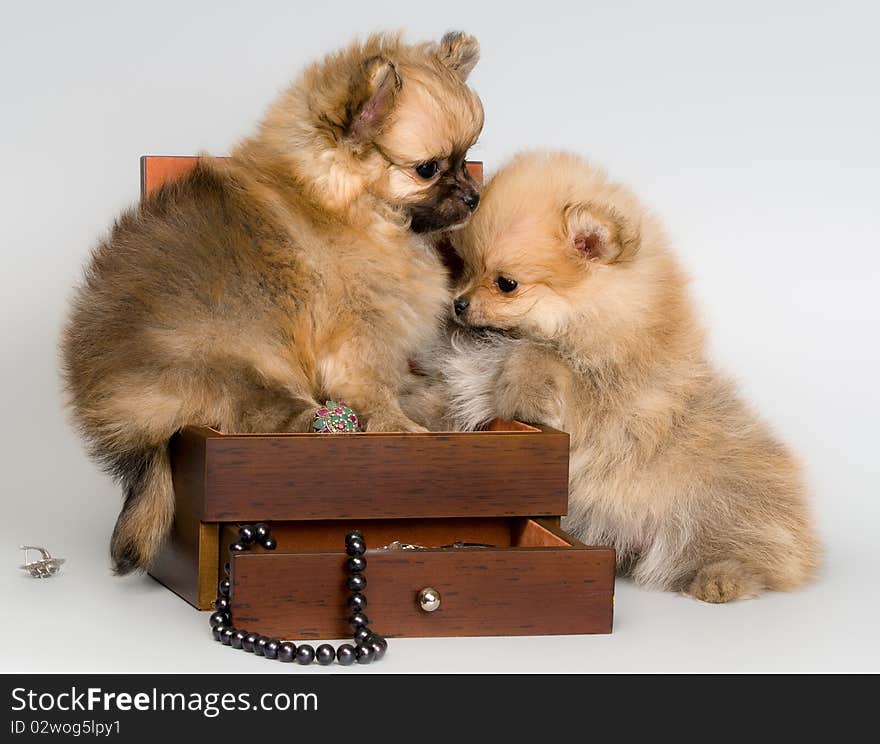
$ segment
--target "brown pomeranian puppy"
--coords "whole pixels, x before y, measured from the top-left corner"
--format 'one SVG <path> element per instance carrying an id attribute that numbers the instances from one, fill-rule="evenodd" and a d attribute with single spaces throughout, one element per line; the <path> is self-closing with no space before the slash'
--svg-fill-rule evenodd
<path id="1" fill-rule="evenodd" d="M 686 278 L 669 249 L 662 227 L 631 192 L 576 156 L 558 153 L 535 153 L 519 156 L 487 184 L 479 213 L 453 240 L 466 265 L 454 303 L 454 319 L 469 330 L 453 333 L 453 350 L 433 359 L 441 384 L 414 392 L 406 404 L 439 428 L 476 429 L 494 416 L 543 423 L 569 432 L 571 445 L 569 513 L 563 525 L 585 543 L 615 546 L 621 571 L 645 586 L 682 591 L 710 603 L 754 596 L 765 589 L 790 590 L 802 585 L 816 570 L 819 550 L 797 461 L 740 399 L 734 387 L 707 362 L 704 337 L 686 290 Z"/>
<path id="2" fill-rule="evenodd" d="M 173 520 L 174 502 L 167 448 L 169 438 L 185 424 L 204 423 L 232 432 L 307 431 L 315 408 L 326 398 L 344 398 L 374 432 L 421 430 L 398 406 L 399 387 L 408 374 L 408 359 L 436 333 L 450 302 L 447 273 L 433 246 L 433 232 L 464 224 L 480 199 L 463 161 L 483 126 L 481 101 L 465 82 L 480 53 L 475 38 L 451 32 L 438 43 L 406 45 L 396 36 L 377 35 L 331 55 L 306 70 L 269 110 L 256 134 L 239 145 L 226 162 L 203 158 L 192 174 L 164 188 L 118 220 L 110 235 L 94 252 L 63 336 L 63 370 L 74 418 L 94 454 L 122 482 L 126 499 L 112 538 L 111 553 L 117 573 L 148 567 Z"/>

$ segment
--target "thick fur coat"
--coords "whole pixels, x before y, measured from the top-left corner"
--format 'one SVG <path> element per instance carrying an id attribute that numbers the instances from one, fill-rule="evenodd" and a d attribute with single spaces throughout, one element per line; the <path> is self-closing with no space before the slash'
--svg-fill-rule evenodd
<path id="1" fill-rule="evenodd" d="M 119 218 L 108 237 L 94 251 L 62 338 L 63 371 L 73 417 L 92 452 L 124 484 L 125 502 L 112 539 L 111 552 L 117 573 L 148 567 L 170 527 L 174 510 L 167 441 L 184 424 L 208 424 L 230 432 L 307 431 L 318 403 L 328 398 L 346 399 L 371 430 L 413 431 L 421 428 L 401 412 L 397 395 L 408 374 L 408 360 L 436 334 L 450 299 L 447 274 L 433 246 L 435 231 L 465 223 L 478 202 L 476 187 L 464 167 L 465 154 L 482 129 L 481 102 L 465 82 L 480 53 L 474 38 L 451 32 L 438 43 L 407 45 L 394 36 L 374 36 L 311 65 L 269 110 L 256 134 L 239 145 L 225 162 L 204 157 L 190 175 L 168 185 Z"/>
<path id="2" fill-rule="evenodd" d="M 645 586 L 684 591 L 704 601 L 719 602 L 753 596 L 766 589 L 791 590 L 804 584 L 817 570 L 819 549 L 799 463 L 707 359 L 704 334 L 686 289 L 686 281 L 662 227 L 629 190 L 580 158 L 568 154 L 539 152 L 518 156 L 486 185 L 480 211 L 454 242 L 466 265 L 451 313 L 459 323 L 449 348 L 423 362 L 436 381 L 413 392 L 405 405 L 434 428 L 476 429 L 495 416 L 542 423 L 570 432 L 571 447 L 569 512 L 563 526 L 588 544 L 615 546 L 620 569 Z"/>

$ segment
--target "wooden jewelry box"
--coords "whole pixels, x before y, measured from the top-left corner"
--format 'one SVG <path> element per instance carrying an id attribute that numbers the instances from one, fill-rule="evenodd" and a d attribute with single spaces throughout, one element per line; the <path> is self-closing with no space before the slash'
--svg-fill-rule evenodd
<path id="1" fill-rule="evenodd" d="M 203 426 L 188 426 L 172 438 L 171 453 L 176 510 L 172 534 L 154 564 L 150 574 L 200 610 L 212 609 L 225 563 L 230 560 L 234 624 L 279 637 L 299 640 L 347 637 L 344 535 L 353 528 L 362 530 L 367 546 L 368 614 L 387 637 L 609 633 L 612 627 L 615 558 L 613 548 L 584 546 L 559 528 L 559 516 L 567 512 L 568 434 L 512 421 L 496 421 L 484 432 L 301 434 L 228 434 Z M 141 162 L 142 196 L 194 166 L 195 158 L 144 157 Z M 230 557 L 228 546 L 237 539 L 239 524 L 267 522 L 278 545 L 270 551 L 258 546 Z M 418 596 L 429 587 L 439 598 L 439 606 L 429 612 Z M 456 543 L 475 543 L 491 547 L 451 547 Z M 394 549 L 393 543 L 413 545 L 420 549 Z M 479 178 L 482 164 L 469 164 Z"/>

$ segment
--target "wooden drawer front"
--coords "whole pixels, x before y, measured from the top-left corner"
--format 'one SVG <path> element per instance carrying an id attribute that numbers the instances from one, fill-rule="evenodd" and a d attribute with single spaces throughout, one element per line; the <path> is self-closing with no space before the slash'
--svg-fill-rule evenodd
<path id="1" fill-rule="evenodd" d="M 394 539 L 433 545 L 456 541 L 489 542 L 500 547 L 409 551 L 370 549 L 367 554 L 367 614 L 376 630 L 390 637 L 575 634 L 611 632 L 613 611 L 614 553 L 611 548 L 586 548 L 548 521 L 527 519 L 497 520 L 443 520 L 371 523 L 361 527 L 368 545 L 384 545 Z M 232 561 L 233 623 L 242 628 L 285 639 L 345 638 L 351 634 L 347 622 L 343 537 L 349 526 L 329 523 L 318 526 L 309 539 L 317 549 L 292 550 L 292 542 L 304 543 L 303 525 L 272 526 L 280 546 L 274 553 L 258 549 L 234 555 Z M 425 612 L 418 604 L 418 592 L 428 586 L 440 592 L 441 604 L 435 612 Z M 225 546 L 236 537 L 235 528 L 225 528 L 220 543 Z"/>
<path id="2" fill-rule="evenodd" d="M 363 433 L 343 435 L 294 434 L 260 435 L 225 435 L 206 427 L 187 427 L 172 442 L 172 462 L 178 496 L 199 503 L 202 522 L 408 518 L 472 516 L 554 516 L 566 513 L 569 445 L 567 433 L 510 422 L 509 429 L 480 432 L 408 434 Z M 183 478 L 182 473 L 198 473 L 199 478 Z M 195 490 L 184 495 L 182 488 Z"/>

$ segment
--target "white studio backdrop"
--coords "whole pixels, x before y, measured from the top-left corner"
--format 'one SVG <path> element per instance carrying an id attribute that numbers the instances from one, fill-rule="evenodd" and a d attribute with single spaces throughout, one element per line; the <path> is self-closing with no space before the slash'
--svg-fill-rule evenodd
<path id="1" fill-rule="evenodd" d="M 373 30 L 404 29 L 409 39 L 435 38 L 455 27 L 479 37 L 483 56 L 471 79 L 486 107 L 486 126 L 472 156 L 485 161 L 488 174 L 518 149 L 535 146 L 566 148 L 588 155 L 630 185 L 664 217 L 711 330 L 713 355 L 806 463 L 829 560 L 819 584 L 795 597 L 774 597 L 712 611 L 687 600 L 645 593 L 621 582 L 615 634 L 607 639 L 577 639 L 585 662 L 548 660 L 535 671 L 608 669 L 877 669 L 880 652 L 865 623 L 876 624 L 880 493 L 878 347 L 880 105 L 875 3 L 753 2 L 478 3 L 351 2 L 81 2 L 4 3 L 0 45 L 0 287 L 0 394 L 3 398 L 0 571 L 23 643 L 0 653 L 0 669 L 115 669 L 122 657 L 86 660 L 27 648 L 28 634 L 49 632 L 48 617 L 63 596 L 93 618 L 127 617 L 146 601 L 167 633 L 180 629 L 182 645 L 196 645 L 220 672 L 227 658 L 202 640 L 185 605 L 145 578 L 111 579 L 105 547 L 121 500 L 116 487 L 85 457 L 60 408 L 56 341 L 71 289 L 92 246 L 118 211 L 138 198 L 138 157 L 142 154 L 221 154 L 252 129 L 268 102 L 308 61 Z M 502 670 L 516 640 L 469 641 L 468 657 L 435 653 L 442 641 L 407 641 L 396 670 Z M 37 540 L 70 559 L 64 574 L 36 589 L 16 572 L 18 543 Z M 186 671 L 186 660 L 158 649 L 126 669 Z M 787 624 L 786 637 L 813 641 L 769 656 Z M 720 634 L 726 634 L 729 653 L 705 651 Z M 752 645 L 736 636 L 737 626 L 751 621 Z M 683 622 L 690 632 L 676 641 L 669 636 Z M 826 641 L 838 644 L 824 656 Z"/>

